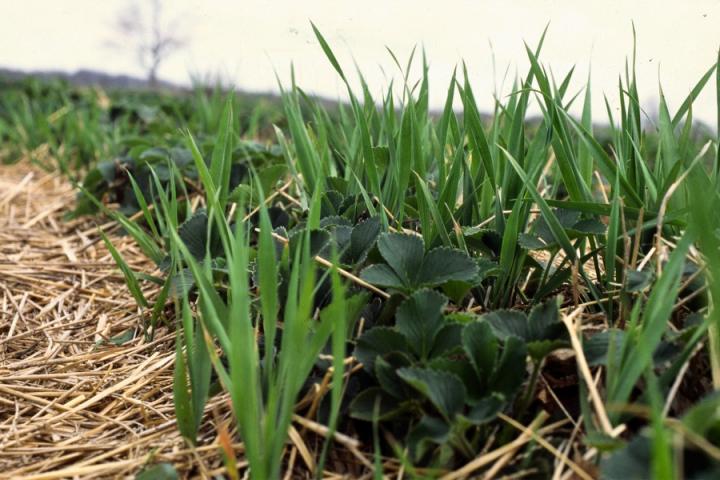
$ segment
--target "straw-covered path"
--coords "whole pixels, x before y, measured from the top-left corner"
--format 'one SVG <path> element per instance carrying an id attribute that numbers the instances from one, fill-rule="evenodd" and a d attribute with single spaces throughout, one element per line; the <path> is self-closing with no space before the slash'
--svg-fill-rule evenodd
<path id="1" fill-rule="evenodd" d="M 186 476 L 211 477 L 222 465 L 212 427 L 198 447 L 191 450 L 179 436 L 174 421 L 172 397 L 172 370 L 174 358 L 174 335 L 170 329 L 160 328 L 151 342 L 142 335 L 142 317 L 120 273 L 99 236 L 95 219 L 67 220 L 64 216 L 72 209 L 75 194 L 70 184 L 60 177 L 22 163 L 14 166 L 0 165 L 0 478 L 131 478 L 146 466 L 166 461 L 173 464 Z M 100 226 L 110 231 L 112 241 L 134 268 L 153 270 L 129 238 L 119 236 L 111 225 Z"/>

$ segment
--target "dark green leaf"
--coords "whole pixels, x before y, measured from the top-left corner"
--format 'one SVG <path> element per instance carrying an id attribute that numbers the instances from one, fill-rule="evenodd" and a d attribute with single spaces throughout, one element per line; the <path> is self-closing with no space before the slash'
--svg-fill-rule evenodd
<path id="1" fill-rule="evenodd" d="M 498 342 L 489 324 L 484 321 L 476 321 L 465 326 L 462 335 L 462 341 L 463 347 L 475 371 L 480 383 L 484 385 L 486 384 L 495 367 L 498 348 Z"/>
<path id="2" fill-rule="evenodd" d="M 358 361 L 362 363 L 365 369 L 370 372 L 374 372 L 374 366 L 375 360 L 378 356 L 382 356 L 391 352 L 405 352 L 409 351 L 409 347 L 404 336 L 392 328 L 384 327 L 375 327 L 364 333 L 357 341 L 354 354 Z"/>
<path id="3" fill-rule="evenodd" d="M 496 368 L 490 380 L 490 387 L 493 392 L 497 392 L 503 395 L 508 399 L 513 397 L 524 381 L 526 374 L 526 361 L 527 349 L 523 341 L 516 337 L 509 337 L 505 342 L 502 353 L 499 360 Z"/>
<path id="4" fill-rule="evenodd" d="M 478 265 L 466 254 L 458 250 L 446 248 L 438 248 L 429 252 L 424 258 L 421 269 L 417 278 L 416 285 L 423 286 L 437 286 L 451 280 L 460 281 L 470 281 L 474 279 L 478 272 Z"/>
<path id="5" fill-rule="evenodd" d="M 397 374 L 399 368 L 410 366 L 411 363 L 407 356 L 397 352 L 392 352 L 382 356 L 377 356 L 375 362 L 375 375 L 384 392 L 395 398 L 402 400 L 408 398 L 410 393 L 408 388 Z"/>
<path id="6" fill-rule="evenodd" d="M 396 399 L 384 393 L 382 389 L 377 387 L 373 387 L 363 391 L 354 398 L 350 404 L 350 416 L 356 419 L 373 422 L 376 402 L 378 404 L 379 410 L 377 420 L 380 421 L 388 420 L 402 413 L 406 408 L 403 404 Z"/>
<path id="7" fill-rule="evenodd" d="M 433 444 L 438 445 L 443 445 L 447 442 L 450 435 L 450 425 L 446 422 L 440 419 L 426 415 L 422 417 L 419 423 L 414 426 L 409 433 L 407 440 L 410 447 L 411 454 L 414 459 L 419 460 L 428 450 Z"/>
<path id="8" fill-rule="evenodd" d="M 450 373 L 418 368 L 404 368 L 397 371 L 400 377 L 422 394 L 431 402 L 446 419 L 451 419 L 462 410 L 465 402 L 466 391 L 460 379 L 456 376 Z"/>
<path id="9" fill-rule="evenodd" d="M 363 261 L 367 253 L 374 244 L 381 230 L 381 225 L 379 217 L 372 217 L 354 227 L 351 235 L 349 248 L 344 257 L 347 263 L 354 264 Z"/>
<path id="10" fill-rule="evenodd" d="M 205 258 L 207 246 L 208 224 L 208 217 L 206 211 L 201 209 L 195 212 L 191 217 L 178 227 L 178 234 L 180 238 L 186 246 L 189 252 L 196 260 L 200 261 Z"/>
<path id="11" fill-rule="evenodd" d="M 474 424 L 479 425 L 486 423 L 494 419 L 506 404 L 505 398 L 502 396 L 494 393 L 489 396 L 485 397 L 476 404 L 469 412 L 466 418 Z"/>
<path id="12" fill-rule="evenodd" d="M 406 286 L 414 285 L 419 272 L 422 266 L 424 254 L 424 244 L 422 238 L 414 235 L 391 233 L 385 233 L 380 235 L 377 243 L 379 251 L 387 263 Z"/>
<path id="13" fill-rule="evenodd" d="M 640 271 L 636 270 L 626 270 L 626 275 L 624 287 L 627 292 L 638 292 L 643 290 L 651 284 L 654 278 L 653 271 L 645 270 Z"/>
<path id="14" fill-rule="evenodd" d="M 442 316 L 442 312 L 447 302 L 444 296 L 432 290 L 422 290 L 415 293 L 398 307 L 396 314 L 396 328 L 406 339 L 411 349 L 422 359 L 426 359 L 432 349 L 437 334 L 443 325 L 444 320 Z"/>
<path id="15" fill-rule="evenodd" d="M 625 331 L 617 329 L 611 329 L 595 334 L 583 342 L 583 350 L 587 361 L 590 366 L 608 365 L 608 355 L 611 349 L 614 351 L 614 359 L 615 365 L 618 365 L 621 359 L 625 340 Z"/>
<path id="16" fill-rule="evenodd" d="M 367 282 L 382 287 L 402 289 L 406 286 L 404 282 L 387 264 L 375 264 L 364 269 L 361 273 L 360 277 Z"/>

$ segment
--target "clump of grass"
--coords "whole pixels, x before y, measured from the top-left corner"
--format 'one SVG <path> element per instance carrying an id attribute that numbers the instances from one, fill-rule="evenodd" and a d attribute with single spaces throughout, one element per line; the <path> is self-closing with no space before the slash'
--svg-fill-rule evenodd
<path id="1" fill-rule="evenodd" d="M 253 478 L 275 478 L 295 464 L 282 465 L 293 413 L 326 426 L 324 446 L 307 451 L 306 466 L 320 477 L 335 431 L 357 438 L 371 462 L 353 445 L 351 451 L 360 471 L 370 468 L 452 478 L 475 473 L 557 475 L 566 469 L 590 479 L 589 465 L 599 465 L 605 476 L 663 477 L 717 474 L 717 400 L 688 366 L 707 364 L 713 388 L 720 386 L 718 324 L 720 234 L 717 137 L 699 143 L 694 136 L 692 103 L 714 75 L 720 96 L 720 66 L 713 64 L 673 115 L 662 95 L 655 131 L 644 130 L 633 58 L 620 84 L 620 115 L 607 106 L 608 137 L 603 139 L 590 107 L 592 92 L 587 81 L 580 120 L 569 114 L 573 70 L 557 80 L 539 60 L 545 35 L 527 52 L 530 68 L 488 120 L 480 114 L 467 70 L 452 77 L 443 111 L 436 116 L 429 110 L 429 69 L 423 57 L 420 80 L 411 84 L 412 56 L 405 70 L 401 96 L 390 88 L 376 101 L 360 73 L 361 92 L 354 92 L 331 47 L 313 25 L 319 44 L 348 89 L 350 103 L 332 114 L 292 82 L 281 98 L 287 130 L 275 129 L 286 167 L 267 174 L 274 165 L 265 158 L 249 165 L 247 177 L 237 185 L 232 180 L 235 147 L 241 142 L 232 100 L 202 117 L 217 128 L 208 149 L 187 133 L 183 139 L 198 178 L 189 180 L 167 158 L 148 168 L 149 199 L 130 175 L 139 210 L 137 221 L 112 213 L 165 270 L 163 294 L 153 305 L 153 320 L 166 301 L 175 301 L 178 329 L 175 398 L 179 428 L 193 442 L 215 377 L 229 394 Z M 134 294 L 147 309 L 137 276 L 115 254 Z M 566 458 L 571 447 L 583 454 L 583 465 Z M 527 113 L 534 101 L 543 115 L 532 122 Z M 233 452 L 226 451 L 230 475 L 236 475 Z M 456 95 L 462 100 L 462 115 L 451 109 Z M 538 445 L 523 447 L 533 437 Z"/>

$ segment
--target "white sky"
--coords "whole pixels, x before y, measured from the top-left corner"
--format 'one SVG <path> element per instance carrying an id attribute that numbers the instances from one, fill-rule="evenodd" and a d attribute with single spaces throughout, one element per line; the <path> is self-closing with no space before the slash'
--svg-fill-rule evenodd
<path id="1" fill-rule="evenodd" d="M 289 64 L 294 61 L 298 84 L 308 91 L 332 97 L 343 96 L 343 88 L 316 41 L 309 24 L 311 18 L 326 36 L 346 70 L 352 71 L 353 57 L 376 93 L 398 72 L 385 49 L 387 45 L 404 63 L 414 45 L 424 46 L 431 66 L 431 104 L 441 107 L 453 67 L 464 59 L 468 65 L 476 96 L 482 107 L 490 108 L 495 84 L 500 88 L 505 70 L 525 72 L 527 64 L 523 40 L 534 46 L 547 22 L 551 23 L 541 59 L 560 78 L 572 65 L 577 64 L 573 93 L 583 85 L 591 62 L 595 117 L 604 121 L 603 91 L 615 107 L 617 99 L 617 80 L 632 49 L 631 21 L 635 22 L 638 35 L 638 71 L 641 99 L 646 104 L 657 97 L 659 79 L 672 108 L 676 108 L 698 79 L 715 61 L 720 43 L 720 0 L 614 0 L 592 1 L 564 0 L 275 0 L 165 0 L 167 18 L 178 18 L 190 41 L 186 48 L 172 57 L 159 69 L 161 78 L 187 84 L 190 72 L 219 74 L 244 90 L 276 91 L 276 71 L 285 84 L 289 82 Z M 113 34 L 113 18 L 130 2 L 118 0 L 0 0 L 0 66 L 28 69 L 58 69 L 70 71 L 85 68 L 142 75 L 134 54 L 106 47 Z M 694 114 L 715 126 L 717 116 L 714 92 L 710 89 L 695 105 Z M 511 77 L 501 91 L 507 94 Z M 497 73 L 493 71 L 493 51 Z"/>

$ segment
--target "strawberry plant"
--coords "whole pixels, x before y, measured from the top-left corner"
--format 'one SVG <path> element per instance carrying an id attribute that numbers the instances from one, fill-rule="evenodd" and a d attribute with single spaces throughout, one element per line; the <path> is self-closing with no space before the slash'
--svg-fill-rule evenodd
<path id="1" fill-rule="evenodd" d="M 439 247 L 426 252 L 423 238 L 414 235 L 387 233 L 380 236 L 377 243 L 378 249 L 386 263 L 371 265 L 362 271 L 361 278 L 375 285 L 391 288 L 406 293 L 412 292 L 424 287 L 437 287 L 452 281 L 457 281 L 471 283 L 476 279 L 479 269 L 475 261 L 462 251 L 443 247 Z"/>

